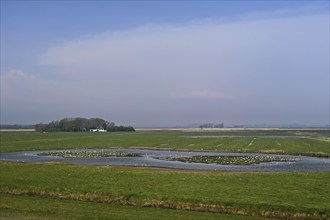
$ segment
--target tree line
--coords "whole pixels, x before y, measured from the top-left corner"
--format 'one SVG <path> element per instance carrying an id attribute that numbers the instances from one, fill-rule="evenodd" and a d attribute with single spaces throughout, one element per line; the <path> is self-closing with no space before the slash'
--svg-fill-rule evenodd
<path id="1" fill-rule="evenodd" d="M 57 132 L 61 131 L 68 132 L 84 132 L 89 131 L 92 129 L 103 129 L 110 132 L 119 131 L 128 131 L 133 132 L 136 130 L 131 126 L 118 126 L 113 122 L 109 122 L 103 119 L 99 118 L 89 118 L 91 119 L 76 117 L 78 118 L 66 118 L 48 123 L 49 124 L 40 123 L 35 125 L 35 130 L 39 132 Z"/>
<path id="2" fill-rule="evenodd" d="M 203 124 L 199 126 L 201 129 L 204 128 L 224 128 L 224 123 L 215 124 L 211 123 L 206 123 L 204 124 Z"/>
<path id="3" fill-rule="evenodd" d="M 13 124 L 0 124 L 0 129 L 33 129 L 34 127 L 34 125 L 29 125 Z"/>

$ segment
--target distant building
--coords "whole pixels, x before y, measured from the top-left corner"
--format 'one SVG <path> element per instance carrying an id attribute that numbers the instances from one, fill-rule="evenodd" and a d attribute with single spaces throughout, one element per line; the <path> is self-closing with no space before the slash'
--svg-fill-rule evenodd
<path id="1" fill-rule="evenodd" d="M 90 129 L 90 132 L 106 132 L 108 131 L 102 128 L 97 128 L 95 129 Z"/>

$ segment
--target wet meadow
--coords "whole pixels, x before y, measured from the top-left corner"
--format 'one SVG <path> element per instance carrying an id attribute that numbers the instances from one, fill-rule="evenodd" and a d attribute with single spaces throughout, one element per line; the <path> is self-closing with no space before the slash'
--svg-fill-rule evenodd
<path id="1" fill-rule="evenodd" d="M 28 163 L 1 161 L 0 184 L 0 217 L 17 219 L 26 216 L 33 218 L 72 219 L 108 219 L 223 219 L 330 219 L 330 172 L 265 173 L 206 171 L 199 171 L 153 168 L 75 165 L 67 163 L 54 162 L 42 163 Z M 329 131 L 297 131 L 186 132 L 158 131 L 127 133 L 123 132 L 105 133 L 68 133 L 7 132 L 1 132 L 1 152 L 36 150 L 48 150 L 96 148 L 135 148 L 166 149 L 190 151 L 239 152 L 283 153 L 294 155 L 310 155 L 329 158 L 330 152 Z M 290 138 L 259 138 L 263 136 L 290 136 Z M 187 136 L 211 136 L 206 138 L 187 138 Z M 304 138 L 292 138 L 296 136 L 307 136 Z"/>

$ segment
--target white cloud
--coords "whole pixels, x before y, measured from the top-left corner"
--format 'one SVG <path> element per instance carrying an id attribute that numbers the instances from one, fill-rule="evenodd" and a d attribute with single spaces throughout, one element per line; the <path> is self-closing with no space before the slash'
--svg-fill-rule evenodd
<path id="1" fill-rule="evenodd" d="M 97 35 L 51 48 L 41 58 L 41 64 L 51 66 L 61 74 L 72 74 L 81 80 L 85 79 L 94 84 L 108 85 L 110 89 L 117 90 L 124 86 L 131 88 L 137 94 L 155 93 L 165 95 L 178 90 L 188 90 L 192 87 L 196 90 L 222 91 L 231 96 L 236 96 L 253 86 L 258 86 L 269 78 L 278 78 L 274 81 L 287 77 L 297 77 L 304 73 L 307 65 L 312 69 L 320 65 L 326 65 L 328 50 L 328 15 L 305 16 L 278 18 L 271 18 L 264 20 L 243 20 L 226 23 L 222 22 L 218 23 L 214 22 L 181 26 L 147 26 L 129 30 Z M 319 58 L 320 62 L 313 62 Z"/>

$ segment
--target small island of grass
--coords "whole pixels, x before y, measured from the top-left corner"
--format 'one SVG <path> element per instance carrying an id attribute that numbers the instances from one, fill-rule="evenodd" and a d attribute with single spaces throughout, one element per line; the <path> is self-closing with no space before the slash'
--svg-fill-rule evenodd
<path id="1" fill-rule="evenodd" d="M 38 154 L 38 156 L 56 156 L 66 158 L 88 158 L 107 157 L 137 157 L 140 155 L 133 153 L 122 152 L 116 151 L 71 151 L 61 151 L 57 152 L 43 152 Z"/>
<path id="2" fill-rule="evenodd" d="M 178 161 L 190 163 L 201 163 L 212 164 L 231 165 L 247 165 L 264 163 L 269 162 L 294 162 L 300 160 L 296 158 L 281 157 L 269 156 L 194 156 L 192 157 L 171 158 L 169 157 L 164 159 L 164 160 L 173 161 Z"/>

